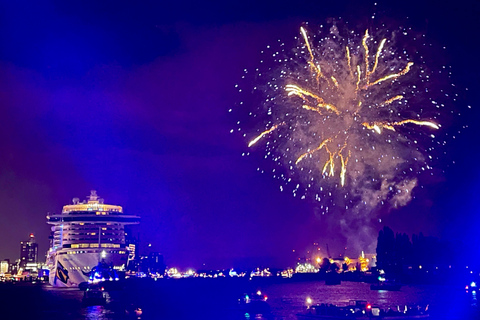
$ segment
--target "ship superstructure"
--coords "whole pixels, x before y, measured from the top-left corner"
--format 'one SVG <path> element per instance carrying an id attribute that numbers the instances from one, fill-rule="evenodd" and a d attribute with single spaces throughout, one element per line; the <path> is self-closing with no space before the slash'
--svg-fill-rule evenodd
<path id="1" fill-rule="evenodd" d="M 51 225 L 50 249 L 47 255 L 47 261 L 50 271 L 49 280 L 51 285 L 63 287 L 77 286 L 81 283 L 88 281 L 92 271 L 100 262 L 121 271 L 126 267 L 129 254 L 125 236 L 125 225 L 138 224 L 140 220 L 140 216 L 124 214 L 121 206 L 104 204 L 103 200 L 97 196 L 96 191 L 92 191 L 87 201 L 79 202 L 78 198 L 73 199 L 73 204 L 64 206 L 61 214 L 47 214 L 47 223 Z"/>

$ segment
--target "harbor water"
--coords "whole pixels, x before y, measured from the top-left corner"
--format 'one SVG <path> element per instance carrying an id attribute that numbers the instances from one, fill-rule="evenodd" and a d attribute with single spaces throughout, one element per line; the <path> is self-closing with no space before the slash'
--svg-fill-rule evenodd
<path id="1" fill-rule="evenodd" d="M 307 298 L 311 299 L 312 303 L 346 304 L 351 300 L 364 300 L 376 305 L 402 308 L 406 305 L 411 306 L 429 306 L 432 320 L 469 319 L 478 319 L 479 313 L 475 292 L 466 292 L 462 286 L 418 285 L 402 286 L 401 291 L 380 291 L 370 290 L 370 284 L 358 282 L 343 282 L 339 285 L 329 286 L 322 281 L 295 282 L 286 280 L 280 281 L 251 281 L 240 279 L 174 279 L 154 281 L 145 279 L 126 282 L 124 288 L 106 293 L 107 300 L 105 306 L 86 306 L 82 304 L 83 292 L 75 288 L 54 288 L 44 284 L 0 284 L 0 319 L 160 319 L 275 319 L 296 320 L 298 313 L 305 311 Z M 259 291 L 266 296 L 270 311 L 260 315 L 241 307 L 238 302 L 245 294 L 255 294 Z"/>

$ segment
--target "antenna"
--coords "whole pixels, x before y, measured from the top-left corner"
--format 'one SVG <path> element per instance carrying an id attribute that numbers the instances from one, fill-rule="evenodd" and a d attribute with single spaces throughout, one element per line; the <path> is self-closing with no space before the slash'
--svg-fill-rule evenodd
<path id="1" fill-rule="evenodd" d="M 92 201 L 96 201 L 98 198 L 96 191 L 97 190 L 91 190 L 91 195 L 90 193 L 89 200 Z"/>
<path id="2" fill-rule="evenodd" d="M 329 249 L 328 244 L 328 243 L 326 245 L 327 249 L 327 253 L 330 260 L 331 256 Z"/>

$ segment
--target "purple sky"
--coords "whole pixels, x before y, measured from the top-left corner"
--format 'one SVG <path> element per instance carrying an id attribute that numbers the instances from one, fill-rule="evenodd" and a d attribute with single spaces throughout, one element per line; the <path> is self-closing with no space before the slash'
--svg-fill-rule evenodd
<path id="1" fill-rule="evenodd" d="M 245 138 L 229 132 L 237 120 L 227 111 L 243 99 L 234 88 L 245 68 L 254 70 L 259 60 L 259 53 L 264 47 L 280 38 L 291 42 L 303 20 L 320 21 L 334 15 L 353 15 L 350 2 L 344 9 L 334 5 L 314 18 L 311 9 L 271 9 L 267 4 L 254 7 L 253 3 L 192 7 L 183 13 L 173 3 L 167 8 L 150 5 L 130 7 L 114 2 L 104 6 L 74 2 L 69 6 L 55 2 L 41 7 L 2 4 L 0 19 L 0 199 L 2 205 L 0 231 L 0 258 L 18 259 L 20 241 L 35 232 L 42 254 L 47 250 L 49 229 L 45 221 L 46 212 L 58 212 L 76 196 L 83 200 L 93 188 L 108 203 L 122 205 L 125 211 L 142 216 L 141 225 L 136 229 L 143 244 L 152 243 L 154 250 L 162 252 L 168 264 L 183 267 L 224 267 L 251 261 L 282 266 L 305 254 L 313 242 L 328 243 L 334 254 L 344 253 L 345 235 L 341 233 L 335 216 L 318 216 L 315 203 L 280 192 L 279 183 L 269 175 L 257 173 L 257 167 L 267 166 L 260 151 L 249 158 L 240 155 L 247 150 Z M 446 172 L 418 192 L 412 204 L 384 215 L 382 223 L 373 225 L 376 231 L 385 224 L 399 232 L 418 232 L 455 239 L 469 226 L 478 225 L 477 210 L 479 169 L 467 167 L 478 154 L 478 129 L 472 127 L 461 134 L 452 148 L 457 164 L 452 167 L 450 158 L 439 166 Z M 462 110 L 471 105 L 468 116 L 454 120 L 451 127 L 457 128 L 479 115 L 476 108 L 479 66 L 467 63 L 478 50 L 479 44 L 468 40 L 479 23 L 470 21 L 474 15 L 468 2 L 463 2 L 453 17 L 466 17 L 463 21 L 443 19 L 452 8 L 444 8 L 431 12 L 425 4 L 413 17 L 412 24 L 428 34 L 434 42 L 443 43 L 449 48 L 444 56 L 454 68 L 456 85 L 474 89 L 464 94 L 456 107 Z"/>

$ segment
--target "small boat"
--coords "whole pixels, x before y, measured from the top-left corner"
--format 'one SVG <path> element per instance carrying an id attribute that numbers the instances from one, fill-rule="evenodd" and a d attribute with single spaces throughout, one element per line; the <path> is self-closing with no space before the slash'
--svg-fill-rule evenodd
<path id="1" fill-rule="evenodd" d="M 477 282 L 473 281 L 471 282 L 470 283 L 470 284 L 465 286 L 466 293 L 467 292 L 474 292 L 478 291 Z"/>
<path id="2" fill-rule="evenodd" d="M 404 320 L 425 319 L 429 318 L 428 305 L 426 308 L 414 307 L 409 307 L 405 306 L 402 310 L 398 307 L 394 308 L 383 308 L 373 305 L 362 300 L 353 300 L 346 306 L 338 306 L 330 304 L 323 304 L 308 306 L 306 312 L 296 315 L 300 319 L 311 319 L 334 320 L 369 320 L 373 319 L 386 320 Z"/>
<path id="3" fill-rule="evenodd" d="M 125 308 L 125 315 L 131 317 L 139 318 L 143 313 L 142 309 L 139 307 L 132 304 L 131 304 Z"/>
<path id="4" fill-rule="evenodd" d="M 379 274 L 378 279 L 375 283 L 371 284 L 370 289 L 373 290 L 377 290 L 396 291 L 400 291 L 402 285 L 395 280 L 393 279 L 387 279 L 383 270 L 382 271 L 381 269 Z"/>
<path id="5" fill-rule="evenodd" d="M 86 306 L 90 306 L 105 305 L 106 303 L 106 299 L 105 294 L 103 288 L 87 288 L 84 292 L 83 298 L 82 300 L 82 304 Z"/>
<path id="6" fill-rule="evenodd" d="M 257 293 L 245 294 L 238 301 L 239 307 L 242 312 L 253 314 L 266 314 L 270 313 L 270 307 L 266 300 L 269 298 L 260 291 L 255 292 Z"/>

